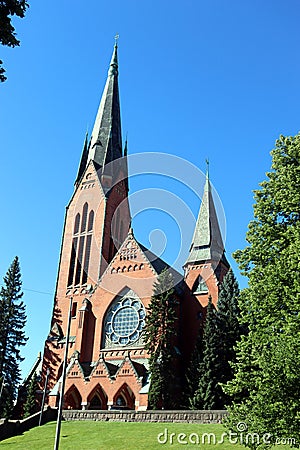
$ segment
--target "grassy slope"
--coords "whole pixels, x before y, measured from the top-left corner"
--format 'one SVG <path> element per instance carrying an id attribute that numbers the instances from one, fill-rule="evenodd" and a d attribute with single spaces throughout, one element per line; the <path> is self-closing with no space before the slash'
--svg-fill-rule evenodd
<path id="1" fill-rule="evenodd" d="M 79 422 L 63 422 L 61 431 L 60 450 L 148 450 L 162 448 L 167 449 L 194 448 L 200 448 L 204 450 L 214 449 L 225 450 L 236 449 L 234 450 L 246 449 L 238 445 L 234 445 L 226 441 L 221 444 L 201 444 L 201 437 L 203 433 L 215 433 L 218 440 L 224 431 L 222 425 L 183 424 L 179 423 L 135 423 L 83 421 Z M 26 450 L 53 450 L 56 423 L 52 422 L 43 426 L 32 429 L 22 435 L 11 438 L 1 442 L 0 445 L 1 449 Z M 181 444 L 177 442 L 178 433 L 185 433 L 187 436 L 187 441 L 192 433 L 196 433 L 200 438 L 200 444 Z M 157 437 L 159 433 L 164 433 L 166 428 L 168 431 L 168 443 L 164 444 L 158 443 Z M 172 444 L 170 444 L 170 433 L 176 433 Z M 276 446 L 277 450 L 287 449 L 287 446 Z"/>

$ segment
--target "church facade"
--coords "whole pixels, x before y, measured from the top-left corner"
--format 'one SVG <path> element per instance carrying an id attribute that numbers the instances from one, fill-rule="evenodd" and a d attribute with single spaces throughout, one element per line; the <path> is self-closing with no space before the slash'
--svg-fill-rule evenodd
<path id="1" fill-rule="evenodd" d="M 148 355 L 144 347 L 143 334 L 148 307 L 153 291 L 153 284 L 161 272 L 166 269 L 172 272 L 176 285 L 176 295 L 180 304 L 178 310 L 180 331 L 177 351 L 181 354 L 181 364 L 187 364 L 194 346 L 200 323 L 204 316 L 209 296 L 217 303 L 219 286 L 229 267 L 227 262 L 208 176 L 206 180 L 202 201 L 189 253 L 182 276 L 137 241 L 132 230 L 128 196 L 127 145 L 123 145 L 122 139 L 118 79 L 118 50 L 115 44 L 102 97 L 91 136 L 86 136 L 75 184 L 74 192 L 67 207 L 62 240 L 58 273 L 50 331 L 45 343 L 42 374 L 44 380 L 49 372 L 47 404 L 57 406 L 60 391 L 70 299 L 72 298 L 71 322 L 64 402 L 64 408 L 79 409 L 104 409 L 119 408 L 147 410 L 150 381 L 148 363 Z"/>

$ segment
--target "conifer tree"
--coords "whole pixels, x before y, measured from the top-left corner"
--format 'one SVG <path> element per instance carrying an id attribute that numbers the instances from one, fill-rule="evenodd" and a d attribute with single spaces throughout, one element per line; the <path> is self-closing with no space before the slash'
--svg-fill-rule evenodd
<path id="1" fill-rule="evenodd" d="M 219 359 L 220 341 L 217 319 L 217 314 L 212 301 L 211 297 L 209 297 L 203 335 L 203 359 L 200 365 L 199 374 L 200 376 L 197 390 L 196 391 L 192 405 L 194 409 L 219 409 L 221 405 L 220 400 L 222 396 L 221 387 L 219 384 L 222 367 Z"/>
<path id="2" fill-rule="evenodd" d="M 184 406 L 188 408 L 194 409 L 198 409 L 197 407 L 198 403 L 195 400 L 195 392 L 197 391 L 200 377 L 201 377 L 201 370 L 203 358 L 203 347 L 204 343 L 203 338 L 203 322 L 201 321 L 196 342 L 195 347 L 192 353 L 190 363 L 185 375 L 184 402 Z"/>
<path id="3" fill-rule="evenodd" d="M 35 372 L 32 377 L 28 386 L 27 391 L 26 400 L 24 406 L 24 418 L 25 418 L 35 413 L 37 408 L 36 393 L 38 387 L 37 380 L 37 376 Z"/>
<path id="4" fill-rule="evenodd" d="M 3 385 L 0 406 L 0 417 L 11 417 L 13 402 L 16 396 L 18 383 L 21 381 L 19 364 L 23 359 L 20 353 L 20 347 L 26 344 L 27 339 L 23 330 L 26 323 L 25 305 L 21 299 L 23 295 L 21 288 L 22 283 L 18 257 L 15 257 L 4 279 L 4 285 L 1 289 L 0 294 L 0 381 Z"/>
<path id="5" fill-rule="evenodd" d="M 233 404 L 230 409 L 229 426 L 236 431 L 238 422 L 245 422 L 248 432 L 258 434 L 261 438 L 267 432 L 272 444 L 277 439 L 288 439 L 291 444 L 297 448 L 300 444 L 300 289 L 299 268 L 300 234 L 300 134 L 293 137 L 280 136 L 272 153 L 272 169 L 267 175 L 268 179 L 260 184 L 260 189 L 255 191 L 254 219 L 249 224 L 247 235 L 248 246 L 244 250 L 234 253 L 243 274 L 249 278 L 248 288 L 243 290 L 240 295 L 241 322 L 249 327 L 249 333 L 243 337 L 237 345 L 237 358 L 234 378 L 225 388 L 227 394 L 233 398 Z"/>
<path id="6" fill-rule="evenodd" d="M 176 407 L 176 399 L 174 395 L 174 387 L 176 383 L 175 365 L 175 360 L 176 356 L 174 346 L 176 342 L 177 328 L 176 330 L 177 310 L 177 302 L 174 296 L 174 281 L 172 275 L 168 270 L 164 270 L 158 277 L 158 279 L 154 284 L 154 288 L 147 314 L 144 338 L 146 350 L 150 353 L 149 366 L 151 377 L 151 382 L 149 394 L 149 407 L 152 409 L 166 409 Z"/>
<path id="7" fill-rule="evenodd" d="M 245 333 L 245 327 L 242 327 L 239 321 L 240 317 L 240 312 L 238 304 L 239 292 L 238 284 L 231 267 L 223 279 L 220 289 L 217 306 L 217 324 L 220 342 L 219 351 L 219 362 L 222 367 L 219 380 L 222 383 L 226 383 L 233 378 L 233 370 L 232 366 L 236 359 L 235 347 L 240 338 L 242 333 Z M 222 391 L 222 396 L 220 399 L 220 405 L 223 409 L 230 401 L 228 396 Z"/>

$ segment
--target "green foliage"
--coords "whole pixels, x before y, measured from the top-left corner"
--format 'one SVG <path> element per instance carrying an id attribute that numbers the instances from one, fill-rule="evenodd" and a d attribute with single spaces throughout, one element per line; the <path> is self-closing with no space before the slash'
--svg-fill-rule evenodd
<path id="1" fill-rule="evenodd" d="M 26 0 L 4 0 L 0 2 L 0 44 L 11 47 L 20 46 L 20 41 L 16 37 L 15 29 L 11 22 L 11 16 L 15 15 L 21 18 L 24 18 L 26 10 L 29 6 Z M 0 59 L 0 82 L 6 81 L 5 70 L 2 66 L 2 62 Z"/>
<path id="2" fill-rule="evenodd" d="M 237 282 L 231 269 L 230 269 L 223 279 L 219 294 L 217 309 L 215 311 L 210 298 L 207 310 L 207 314 L 204 329 L 201 326 L 195 349 L 192 355 L 190 366 L 186 373 L 188 404 L 193 409 L 224 409 L 230 402 L 228 397 L 221 388 L 221 384 L 227 383 L 233 376 L 233 372 L 231 364 L 235 359 L 235 346 L 241 335 L 244 330 L 239 323 L 239 312 L 238 302 L 239 290 Z"/>
<path id="3" fill-rule="evenodd" d="M 12 411 L 12 407 L 17 391 L 17 386 L 21 379 L 20 376 L 19 364 L 23 359 L 21 356 L 19 347 L 25 345 L 27 339 L 23 330 L 26 322 L 25 306 L 21 299 L 23 295 L 21 288 L 21 276 L 18 258 L 15 257 L 4 279 L 4 285 L 1 289 L 0 294 L 0 371 L 1 387 L 3 383 L 3 388 L 1 397 L 0 412 L 0 417 L 10 417 Z"/>
<path id="4" fill-rule="evenodd" d="M 203 352 L 203 359 L 200 365 L 199 371 L 200 375 L 198 387 L 192 400 L 192 405 L 194 409 L 220 409 L 221 387 L 219 386 L 220 376 L 222 368 L 219 358 L 219 348 L 220 344 L 217 318 L 217 314 L 212 302 L 211 297 L 209 297 L 206 318 L 204 327 L 203 340 L 204 345 Z"/>
<path id="5" fill-rule="evenodd" d="M 219 354 L 218 358 L 222 368 L 220 373 L 219 382 L 224 384 L 233 378 L 233 364 L 236 359 L 236 355 L 235 348 L 237 343 L 240 339 L 242 334 L 246 334 L 246 327 L 241 325 L 239 322 L 240 316 L 240 310 L 238 305 L 239 289 L 237 281 L 231 268 L 230 268 L 223 280 L 220 289 L 217 306 L 217 324 L 219 336 Z M 230 404 L 230 398 L 222 391 L 220 401 L 220 407 L 225 408 Z"/>
<path id="6" fill-rule="evenodd" d="M 241 339 L 237 347 L 237 361 L 235 365 L 235 378 L 224 388 L 234 401 L 230 415 L 229 424 L 233 429 L 240 420 L 246 423 L 249 431 L 260 433 L 269 432 L 275 438 L 293 438 L 300 445 L 300 289 L 299 266 L 300 240 L 300 133 L 294 137 L 281 136 L 276 142 L 276 146 L 272 153 L 272 170 L 267 174 L 268 179 L 260 184 L 261 188 L 255 192 L 254 219 L 250 223 L 246 237 L 249 244 L 244 250 L 234 253 L 242 271 L 249 279 L 249 287 L 242 291 L 239 304 L 241 311 L 241 323 L 249 326 L 249 334 Z"/>
<path id="7" fill-rule="evenodd" d="M 176 398 L 174 394 L 174 387 L 176 386 L 175 365 L 176 356 L 174 346 L 176 342 L 177 328 L 176 330 L 177 310 L 177 302 L 174 296 L 174 281 L 172 275 L 169 271 L 165 270 L 159 276 L 157 282 L 154 283 L 154 288 L 153 295 L 149 304 L 144 335 L 145 347 L 150 356 L 149 365 L 151 376 L 151 384 L 149 394 L 149 407 L 153 409 L 166 408 L 171 408 L 176 406 Z"/>
<path id="8" fill-rule="evenodd" d="M 26 400 L 24 406 L 24 418 L 25 418 L 37 412 L 37 408 L 36 393 L 38 387 L 37 380 L 37 376 L 35 372 L 32 377 L 28 386 L 27 391 Z"/>
<path id="9" fill-rule="evenodd" d="M 192 353 L 191 360 L 186 372 L 185 377 L 185 388 L 184 397 L 185 407 L 193 409 L 198 409 L 195 400 L 195 393 L 198 388 L 199 380 L 202 374 L 201 372 L 203 357 L 203 349 L 204 345 L 203 336 L 203 322 L 201 322 L 195 347 Z"/>

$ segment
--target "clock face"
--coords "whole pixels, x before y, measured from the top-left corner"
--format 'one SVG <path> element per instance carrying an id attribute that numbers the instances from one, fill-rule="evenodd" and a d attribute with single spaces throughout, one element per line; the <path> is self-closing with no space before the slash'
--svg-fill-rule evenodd
<path id="1" fill-rule="evenodd" d="M 127 296 L 125 296 L 113 304 L 109 310 L 105 322 L 105 332 L 107 340 L 113 344 L 117 344 L 123 346 L 134 343 L 138 340 L 145 325 L 145 316 L 146 318 L 145 308 L 138 298 Z"/>

